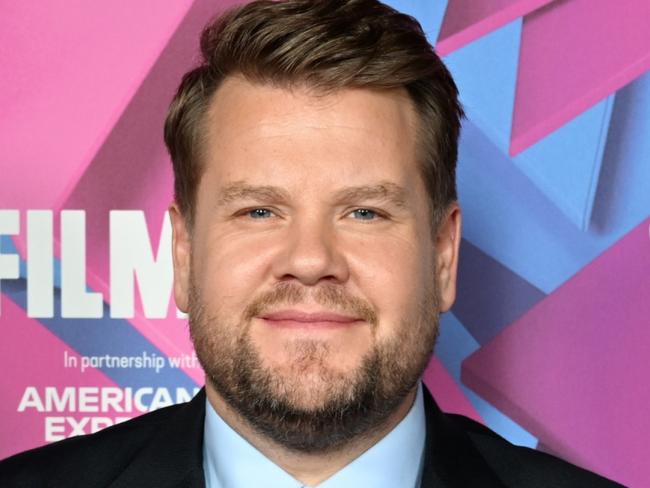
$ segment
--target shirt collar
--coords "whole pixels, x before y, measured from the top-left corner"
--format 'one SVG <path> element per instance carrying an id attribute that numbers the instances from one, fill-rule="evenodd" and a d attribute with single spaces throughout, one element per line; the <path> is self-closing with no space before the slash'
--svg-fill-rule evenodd
<path id="1" fill-rule="evenodd" d="M 413 487 L 419 486 L 422 457 L 425 441 L 425 418 L 422 385 L 419 384 L 415 401 L 409 412 L 398 425 L 376 444 L 338 472 L 320 484 L 317 488 L 340 488 L 354 486 L 372 486 L 376 488 Z M 264 486 L 270 488 L 301 488 L 303 485 L 271 461 L 229 426 L 216 412 L 206 398 L 206 413 L 204 429 L 203 464 L 207 488 L 241 488 L 253 486 Z"/>

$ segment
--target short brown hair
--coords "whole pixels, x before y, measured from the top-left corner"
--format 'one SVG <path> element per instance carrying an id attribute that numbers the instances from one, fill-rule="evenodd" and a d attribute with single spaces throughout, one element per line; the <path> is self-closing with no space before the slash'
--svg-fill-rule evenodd
<path id="1" fill-rule="evenodd" d="M 325 94 L 342 88 L 403 89 L 407 91 L 419 115 L 419 146 L 422 174 L 429 195 L 433 219 L 436 224 L 447 205 L 456 200 L 455 172 L 460 121 L 463 115 L 456 86 L 450 74 L 427 40 L 419 22 L 375 0 L 257 0 L 229 11 L 208 24 L 201 35 L 201 64 L 186 73 L 170 106 L 164 128 L 165 142 L 172 158 L 175 180 L 175 198 L 180 210 L 192 225 L 195 194 L 201 174 L 200 157 L 202 126 L 211 97 L 227 76 L 240 75 L 252 82 L 284 86 L 305 85 Z"/>

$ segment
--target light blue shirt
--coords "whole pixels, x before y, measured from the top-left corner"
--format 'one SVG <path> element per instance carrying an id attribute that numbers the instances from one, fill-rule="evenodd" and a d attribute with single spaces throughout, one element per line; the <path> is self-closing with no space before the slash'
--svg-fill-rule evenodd
<path id="1" fill-rule="evenodd" d="M 369 486 L 374 488 L 419 487 L 425 440 L 425 418 L 422 385 L 417 390 L 416 400 L 409 412 L 399 424 L 377 443 L 345 467 L 320 484 L 317 488 L 344 488 Z M 276 488 L 301 488 L 305 486 L 267 458 L 226 423 L 206 400 L 206 413 L 204 429 L 203 464 L 207 488 L 248 488 L 255 487 Z"/>

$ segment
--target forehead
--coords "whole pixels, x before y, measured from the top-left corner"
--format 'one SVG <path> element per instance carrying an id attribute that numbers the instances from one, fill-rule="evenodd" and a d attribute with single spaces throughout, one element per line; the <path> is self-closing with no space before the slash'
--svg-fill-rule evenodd
<path id="1" fill-rule="evenodd" d="M 264 179 L 286 176 L 297 176 L 302 172 L 324 176 L 328 167 L 332 177 L 349 180 L 370 179 L 396 179 L 404 185 L 416 170 L 416 149 L 417 115 L 408 94 L 403 90 L 343 89 L 328 94 L 318 93 L 304 87 L 287 88 L 253 83 L 239 77 L 229 77 L 224 81 L 211 100 L 204 126 L 204 171 L 218 174 L 221 181 L 248 180 L 257 174 Z"/>

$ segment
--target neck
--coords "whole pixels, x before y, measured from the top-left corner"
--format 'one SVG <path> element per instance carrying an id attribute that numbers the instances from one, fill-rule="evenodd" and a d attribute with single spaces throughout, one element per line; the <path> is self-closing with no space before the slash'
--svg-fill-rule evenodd
<path id="1" fill-rule="evenodd" d="M 365 435 L 350 441 L 340 448 L 324 454 L 314 453 L 306 453 L 290 450 L 261 434 L 234 410 L 227 403 L 216 391 L 208 381 L 206 381 L 206 394 L 211 405 L 224 421 L 265 456 L 301 483 L 308 486 L 315 486 L 327 479 L 350 463 L 378 442 L 394 428 L 407 414 L 413 404 L 416 395 L 417 387 L 413 389 L 395 411 L 380 425 Z"/>

